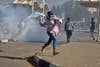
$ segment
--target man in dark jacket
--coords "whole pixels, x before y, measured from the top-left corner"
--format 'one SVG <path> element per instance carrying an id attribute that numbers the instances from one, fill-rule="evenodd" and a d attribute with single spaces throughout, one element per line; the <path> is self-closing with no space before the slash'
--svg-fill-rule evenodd
<path id="1" fill-rule="evenodd" d="M 93 39 L 94 40 L 95 40 L 94 33 L 95 27 L 95 23 L 94 18 L 91 18 L 91 22 L 90 29 L 91 36 Z"/>
<path id="2" fill-rule="evenodd" d="M 66 22 L 65 23 L 64 29 L 66 33 L 67 41 L 68 44 L 70 41 L 71 35 L 72 37 L 73 28 L 74 28 L 72 23 L 70 22 L 70 18 L 68 17 Z"/>

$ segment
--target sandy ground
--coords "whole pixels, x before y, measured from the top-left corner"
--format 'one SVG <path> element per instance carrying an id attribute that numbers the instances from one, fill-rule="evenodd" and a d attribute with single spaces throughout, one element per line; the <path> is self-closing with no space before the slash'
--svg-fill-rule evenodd
<path id="1" fill-rule="evenodd" d="M 32 56 L 36 53 L 38 53 L 39 57 L 40 56 L 47 61 L 51 61 L 49 62 L 55 63 L 61 66 L 62 67 L 100 67 L 100 43 L 97 43 L 90 38 L 85 39 L 83 38 L 82 40 L 82 37 L 79 41 L 75 42 L 75 41 L 69 43 L 69 44 L 62 42 L 64 43 L 59 43 L 58 47 L 56 51 L 61 52 L 57 55 L 55 56 L 52 55 L 52 45 L 48 46 L 45 50 L 43 54 L 39 53 L 42 45 L 43 45 L 43 43 L 39 43 L 25 42 L 20 42 L 10 43 L 4 44 L 0 44 L 0 67 L 9 67 L 7 66 L 12 67 L 33 67 L 29 62 L 24 59 L 25 58 Z"/>
<path id="2" fill-rule="evenodd" d="M 57 49 L 58 53 L 59 52 L 61 53 L 55 56 L 52 55 L 52 47 L 50 46 L 45 49 L 44 54 L 38 54 L 46 60 L 50 62 L 55 63 L 61 66 L 62 67 L 100 67 L 100 44 L 98 44 L 94 42 L 90 43 L 78 42 L 72 42 L 68 44 L 65 43 L 64 45 L 59 45 Z"/>
<path id="3" fill-rule="evenodd" d="M 0 44 L 0 67 L 35 67 L 34 64 L 32 64 L 27 61 L 27 57 L 33 56 L 35 52 L 36 54 L 37 51 L 37 47 L 39 49 L 40 46 L 36 46 L 40 44 L 38 43 L 36 43 L 32 44 L 34 43 L 20 42 L 15 43 L 17 42 L 14 43 Z"/>

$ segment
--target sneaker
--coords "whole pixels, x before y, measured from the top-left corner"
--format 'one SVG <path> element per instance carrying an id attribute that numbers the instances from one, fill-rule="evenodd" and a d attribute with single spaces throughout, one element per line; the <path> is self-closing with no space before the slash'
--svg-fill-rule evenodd
<path id="1" fill-rule="evenodd" d="M 54 56 L 60 53 L 58 52 L 54 52 L 53 54 Z"/>
<path id="2" fill-rule="evenodd" d="M 42 45 L 41 50 L 42 53 L 44 51 L 44 47 Z"/>
<path id="3" fill-rule="evenodd" d="M 69 39 L 68 41 L 67 39 L 67 43 L 70 43 Z"/>
<path id="4" fill-rule="evenodd" d="M 92 39 L 95 40 L 95 38 Z"/>

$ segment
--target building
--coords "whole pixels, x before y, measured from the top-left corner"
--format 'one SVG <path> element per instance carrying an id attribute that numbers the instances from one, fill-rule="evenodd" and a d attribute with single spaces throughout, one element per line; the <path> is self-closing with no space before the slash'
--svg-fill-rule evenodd
<path id="1" fill-rule="evenodd" d="M 40 3 L 36 0 L 14 0 L 13 3 L 13 4 L 17 4 L 26 5 L 30 6 L 30 7 L 34 5 L 34 9 L 37 10 L 41 11 L 45 10 L 49 10 L 49 7 L 47 3 Z"/>

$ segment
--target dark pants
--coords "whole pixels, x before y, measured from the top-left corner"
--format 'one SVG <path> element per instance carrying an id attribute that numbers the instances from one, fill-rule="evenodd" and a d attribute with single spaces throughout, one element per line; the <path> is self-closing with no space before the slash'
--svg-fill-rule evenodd
<path id="1" fill-rule="evenodd" d="M 72 30 L 66 30 L 66 32 L 67 42 L 70 42 L 70 39 L 72 35 Z"/>
<path id="2" fill-rule="evenodd" d="M 94 28 L 90 28 L 90 33 L 92 38 L 94 39 L 95 38 L 94 35 L 95 32 L 94 31 L 95 29 Z"/>
<path id="3" fill-rule="evenodd" d="M 43 49 L 49 45 L 50 45 L 50 44 L 53 40 L 53 48 L 56 48 L 57 44 L 56 37 L 54 33 L 47 32 L 47 33 L 49 37 L 49 38 L 48 42 L 45 43 L 43 47 Z"/>
<path id="4" fill-rule="evenodd" d="M 93 34 L 94 34 L 94 31 L 95 29 L 91 27 L 90 29 L 90 33 Z"/>

